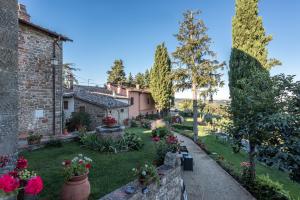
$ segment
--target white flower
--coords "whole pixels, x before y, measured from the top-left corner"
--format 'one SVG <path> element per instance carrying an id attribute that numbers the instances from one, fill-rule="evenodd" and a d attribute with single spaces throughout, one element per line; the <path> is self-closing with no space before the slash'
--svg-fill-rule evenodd
<path id="1" fill-rule="evenodd" d="M 62 165 L 65 165 L 65 162 L 62 162 Z"/>
<path id="2" fill-rule="evenodd" d="M 79 157 L 83 157 L 83 154 L 78 154 Z"/>
<path id="3" fill-rule="evenodd" d="M 142 171 L 142 175 L 145 176 L 146 176 L 146 171 Z"/>
<path id="4" fill-rule="evenodd" d="M 149 165 L 145 164 L 145 167 L 148 168 L 148 166 Z"/>

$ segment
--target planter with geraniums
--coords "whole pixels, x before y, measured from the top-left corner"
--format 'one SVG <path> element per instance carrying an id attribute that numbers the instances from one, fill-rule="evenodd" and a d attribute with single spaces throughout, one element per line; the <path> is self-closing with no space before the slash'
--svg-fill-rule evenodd
<path id="1" fill-rule="evenodd" d="M 102 120 L 103 124 L 109 127 L 111 127 L 115 126 L 117 122 L 116 119 L 111 116 L 108 116 L 106 117 Z"/>
<path id="2" fill-rule="evenodd" d="M 64 200 L 88 200 L 90 193 L 90 184 L 88 178 L 89 169 L 91 168 L 91 164 L 92 160 L 89 158 L 81 154 L 77 154 L 79 155 L 75 157 L 71 160 L 66 160 L 62 163 L 64 168 L 65 180 L 65 182 L 62 189 L 61 199 Z"/>
<path id="3" fill-rule="evenodd" d="M 28 165 L 27 161 L 24 157 L 20 157 L 17 161 L 15 170 L 11 171 L 5 174 L 0 177 L 0 199 L 7 199 L 11 200 L 16 198 L 16 196 L 18 200 L 33 200 L 37 199 L 37 195 L 42 191 L 43 187 L 43 182 L 40 176 L 37 176 L 36 173 L 27 169 Z"/>

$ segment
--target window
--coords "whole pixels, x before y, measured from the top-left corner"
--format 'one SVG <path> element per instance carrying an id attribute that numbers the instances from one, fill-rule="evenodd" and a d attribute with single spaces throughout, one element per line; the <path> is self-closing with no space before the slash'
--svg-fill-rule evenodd
<path id="1" fill-rule="evenodd" d="M 124 111 L 124 109 L 121 109 L 120 112 L 123 113 Z"/>
<path id="2" fill-rule="evenodd" d="M 79 112 L 85 112 L 85 106 L 80 106 L 79 108 Z"/>
<path id="3" fill-rule="evenodd" d="M 68 101 L 64 101 L 64 109 L 67 110 L 68 108 Z"/>
<path id="4" fill-rule="evenodd" d="M 130 102 L 131 105 L 135 104 L 134 103 L 134 99 L 135 98 L 131 97 Z"/>

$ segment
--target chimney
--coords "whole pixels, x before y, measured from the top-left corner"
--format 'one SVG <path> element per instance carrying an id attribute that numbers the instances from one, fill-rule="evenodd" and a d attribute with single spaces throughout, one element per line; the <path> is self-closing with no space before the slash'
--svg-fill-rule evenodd
<path id="1" fill-rule="evenodd" d="M 136 89 L 140 90 L 138 89 L 140 89 L 140 85 L 138 84 L 136 84 Z"/>
<path id="2" fill-rule="evenodd" d="M 26 6 L 22 4 L 18 4 L 18 18 L 24 20 L 28 22 L 30 22 L 30 16 L 27 12 Z"/>

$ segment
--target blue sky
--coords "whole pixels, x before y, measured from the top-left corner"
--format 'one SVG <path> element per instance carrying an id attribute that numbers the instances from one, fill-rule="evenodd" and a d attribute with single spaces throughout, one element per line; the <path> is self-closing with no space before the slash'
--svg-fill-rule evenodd
<path id="1" fill-rule="evenodd" d="M 219 60 L 228 62 L 231 45 L 231 20 L 234 14 L 234 0 L 116 0 L 19 0 L 19 2 L 25 4 L 33 22 L 60 33 L 64 34 L 73 39 L 74 43 L 65 43 L 64 48 L 64 62 L 74 63 L 81 69 L 77 74 L 81 84 L 91 83 L 101 85 L 106 82 L 106 72 L 110 67 L 115 59 L 120 59 L 124 61 L 126 73 L 132 72 L 134 74 L 144 71 L 153 65 L 154 54 L 156 46 L 163 41 L 172 53 L 178 44 L 173 35 L 178 31 L 179 22 L 182 18 L 182 14 L 186 9 L 198 10 L 202 11 L 201 17 L 209 28 L 208 33 L 213 40 L 212 48 L 217 54 Z M 300 80 L 300 0 L 262 0 L 259 6 L 267 33 L 273 35 L 274 39 L 269 46 L 270 57 L 274 57 L 282 61 L 283 65 L 272 69 L 272 74 L 284 73 L 289 74 L 297 74 L 296 79 Z M 226 84 L 217 94 L 216 99 L 228 99 L 228 88 Z M 179 97 L 190 97 L 190 91 L 175 95 Z M 227 85 L 227 70 L 225 69 L 223 78 Z"/>

